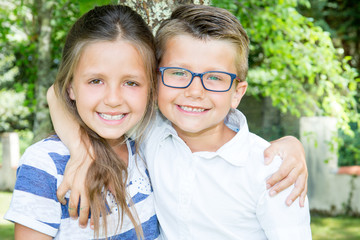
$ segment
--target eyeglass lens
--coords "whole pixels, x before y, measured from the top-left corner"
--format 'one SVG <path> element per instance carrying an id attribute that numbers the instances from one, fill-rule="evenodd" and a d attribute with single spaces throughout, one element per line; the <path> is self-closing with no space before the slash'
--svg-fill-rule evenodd
<path id="1" fill-rule="evenodd" d="M 230 75 L 226 73 L 213 71 L 214 72 L 207 72 L 202 75 L 202 81 L 206 89 L 212 90 L 221 91 L 229 89 L 231 84 L 232 80 Z M 185 69 L 167 68 L 163 73 L 164 83 L 169 86 L 176 87 L 187 87 L 192 79 L 192 73 Z"/>

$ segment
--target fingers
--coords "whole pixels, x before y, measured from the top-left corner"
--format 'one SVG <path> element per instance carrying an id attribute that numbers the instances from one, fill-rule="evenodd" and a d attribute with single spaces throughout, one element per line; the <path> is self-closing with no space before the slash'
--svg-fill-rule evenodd
<path id="1" fill-rule="evenodd" d="M 92 216 L 91 214 L 90 223 L 90 227 L 93 231 L 94 229 L 94 221 Z"/>
<path id="2" fill-rule="evenodd" d="M 70 218 L 73 219 L 77 219 L 78 217 L 78 208 L 79 196 L 78 192 L 74 191 L 71 191 L 70 196 L 68 208 Z"/>
<path id="3" fill-rule="evenodd" d="M 307 190 L 307 183 L 306 186 L 303 192 L 301 193 L 299 203 L 300 207 L 304 207 L 306 198 Z"/>
<path id="4" fill-rule="evenodd" d="M 267 165 L 269 165 L 272 161 L 275 156 L 275 152 L 273 148 L 274 148 L 273 145 L 270 145 L 266 150 L 265 148 L 264 155 L 264 163 Z"/>
<path id="5" fill-rule="evenodd" d="M 306 198 L 308 185 L 307 186 L 308 175 L 307 171 L 305 175 L 304 173 L 305 178 L 304 176 L 305 181 L 304 179 L 304 185 L 305 183 L 304 189 L 301 194 L 300 197 L 299 203 L 300 207 L 304 207 Z"/>
<path id="6" fill-rule="evenodd" d="M 267 187 L 268 189 L 272 187 L 287 177 L 292 170 L 294 169 L 292 164 L 291 161 L 283 161 L 280 167 L 277 172 L 276 172 L 266 181 Z M 290 185 L 294 183 L 296 179 L 293 179 L 293 181 Z M 287 179 L 288 181 L 291 179 Z"/>
<path id="7" fill-rule="evenodd" d="M 69 187 L 67 183 L 66 182 L 62 182 L 58 188 L 56 193 L 58 201 L 63 205 L 66 205 L 66 202 L 65 195 L 69 189 Z"/>
<path id="8" fill-rule="evenodd" d="M 275 184 L 270 191 L 270 196 L 273 196 L 287 188 L 295 183 L 296 179 L 298 175 L 298 173 L 296 169 L 293 169 L 290 173 L 289 175 L 285 176 L 286 177 L 278 181 L 279 182 Z M 297 196 L 300 195 L 301 190 L 297 195 Z M 284 173 L 279 173 L 282 174 Z"/>
<path id="9" fill-rule="evenodd" d="M 89 202 L 87 196 L 88 195 L 84 192 L 85 193 L 81 193 L 80 204 L 79 219 L 79 223 L 80 227 L 85 228 L 87 226 L 89 214 Z"/>
<path id="10" fill-rule="evenodd" d="M 289 207 L 298 197 L 300 197 L 303 192 L 305 188 L 305 177 L 304 175 L 300 175 L 296 181 L 294 185 L 294 188 L 288 197 L 287 198 L 286 203 Z M 300 206 L 303 207 L 303 204 L 299 203 Z M 301 202 L 301 199 L 298 200 Z"/>

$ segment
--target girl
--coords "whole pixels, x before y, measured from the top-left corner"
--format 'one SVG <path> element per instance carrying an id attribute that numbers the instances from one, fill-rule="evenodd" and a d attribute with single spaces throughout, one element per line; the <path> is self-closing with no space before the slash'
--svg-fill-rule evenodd
<path id="1" fill-rule="evenodd" d="M 151 32 L 142 18 L 128 7 L 107 5 L 95 8 L 84 15 L 73 25 L 67 37 L 58 74 L 54 84 L 55 91 L 62 104 L 76 120 L 80 127 L 81 137 L 87 139 L 92 150 L 90 154 L 93 160 L 86 175 L 86 189 L 88 194 L 94 226 L 94 231 L 88 227 L 80 228 L 77 222 L 70 219 L 68 206 L 63 206 L 57 201 L 56 191 L 62 180 L 66 164 L 70 157 L 69 151 L 56 135 L 43 140 L 29 147 L 21 159 L 11 205 L 5 216 L 8 220 L 15 222 L 15 239 L 86 239 L 110 237 L 132 239 L 156 239 L 159 234 L 157 219 L 154 210 L 152 189 L 145 166 L 137 151 L 140 139 L 132 140 L 129 135 L 141 136 L 143 130 L 149 122 L 154 111 L 155 71 L 154 40 Z"/>

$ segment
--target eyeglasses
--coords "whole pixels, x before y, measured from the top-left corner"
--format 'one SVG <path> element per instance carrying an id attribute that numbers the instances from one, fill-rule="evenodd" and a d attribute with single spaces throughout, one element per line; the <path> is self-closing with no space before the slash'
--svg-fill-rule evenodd
<path id="1" fill-rule="evenodd" d="M 236 80 L 237 78 L 236 74 L 226 72 L 218 71 L 211 71 L 200 73 L 195 73 L 189 70 L 184 68 L 174 67 L 160 67 L 159 71 L 161 74 L 163 84 L 168 87 L 175 88 L 185 88 L 189 87 L 195 77 L 200 77 L 202 85 L 206 90 L 216 92 L 224 92 L 228 91 L 231 87 L 235 78 Z"/>

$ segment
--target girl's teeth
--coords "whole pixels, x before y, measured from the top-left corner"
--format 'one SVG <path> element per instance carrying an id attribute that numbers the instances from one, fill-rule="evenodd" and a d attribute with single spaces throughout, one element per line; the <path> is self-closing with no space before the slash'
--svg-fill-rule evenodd
<path id="1" fill-rule="evenodd" d="M 125 115 L 124 114 L 116 115 L 111 115 L 100 113 L 99 112 L 99 116 L 104 119 L 107 120 L 118 120 L 122 119 Z"/>
<path id="2" fill-rule="evenodd" d="M 201 112 L 205 111 L 205 109 L 199 108 L 195 108 L 184 106 L 180 106 L 182 110 L 183 108 L 184 111 L 193 112 Z"/>

